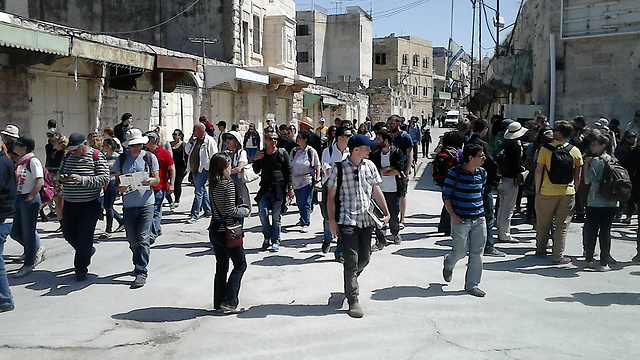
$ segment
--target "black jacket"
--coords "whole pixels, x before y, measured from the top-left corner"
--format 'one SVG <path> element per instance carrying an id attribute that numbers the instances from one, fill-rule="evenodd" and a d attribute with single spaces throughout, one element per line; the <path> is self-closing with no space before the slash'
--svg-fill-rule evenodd
<path id="1" fill-rule="evenodd" d="M 483 141 L 478 134 L 473 134 L 466 144 L 476 144 L 482 146 L 484 150 L 485 157 L 485 161 L 482 167 L 486 170 L 487 174 L 487 186 L 498 187 L 500 180 L 500 176 L 498 170 L 498 166 L 491 154 L 491 151 L 487 142 Z"/>
<path id="2" fill-rule="evenodd" d="M 401 174 L 396 176 L 396 180 L 397 188 L 398 195 L 402 195 L 403 191 L 403 180 L 405 176 L 404 171 L 405 171 L 404 162 L 404 156 L 401 150 L 395 146 L 391 146 L 390 151 L 390 166 Z M 379 171 L 382 169 L 381 162 L 382 151 L 379 147 L 369 155 L 369 159 L 374 163 Z"/>
<path id="3" fill-rule="evenodd" d="M 522 148 L 518 141 L 514 140 L 508 140 L 504 139 L 501 146 L 505 149 L 505 162 L 509 170 L 502 174 L 502 177 L 517 179 L 519 175 L 524 169 L 522 163 Z"/>
<path id="4" fill-rule="evenodd" d="M 17 184 L 15 176 L 15 169 L 14 164 L 5 154 L 4 150 L 0 149 L 0 219 L 3 223 L 5 219 L 13 216 L 14 208 L 17 196 Z"/>

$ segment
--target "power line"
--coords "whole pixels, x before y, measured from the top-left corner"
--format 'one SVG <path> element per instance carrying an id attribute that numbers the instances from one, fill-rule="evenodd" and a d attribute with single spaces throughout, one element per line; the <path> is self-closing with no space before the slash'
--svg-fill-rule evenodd
<path id="1" fill-rule="evenodd" d="M 174 16 L 167 20 L 155 25 L 146 28 L 135 30 L 128 31 L 112 32 L 97 32 L 100 34 L 108 34 L 112 35 L 117 34 L 128 34 L 146 31 L 160 27 L 174 20 L 179 17 L 185 13 L 197 4 L 201 0 L 195 0 L 193 3 L 183 10 Z"/>

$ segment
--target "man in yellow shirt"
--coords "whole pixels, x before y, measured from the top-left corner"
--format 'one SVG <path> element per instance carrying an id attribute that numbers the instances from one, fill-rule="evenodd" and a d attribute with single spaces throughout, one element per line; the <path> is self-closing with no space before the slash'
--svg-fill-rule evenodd
<path id="1" fill-rule="evenodd" d="M 581 153 L 579 149 L 569 144 L 567 140 L 573 132 L 573 128 L 569 122 L 560 120 L 556 122 L 554 129 L 554 142 L 540 149 L 535 175 L 535 180 L 537 192 L 535 204 L 537 219 L 536 256 L 545 257 L 552 221 L 555 225 L 555 232 L 553 236 L 553 262 L 558 265 L 570 263 L 570 258 L 563 256 L 567 229 L 571 221 L 575 206 L 575 193 L 580 181 L 580 169 L 583 164 Z"/>
<path id="2" fill-rule="evenodd" d="M 316 128 L 315 132 L 322 140 L 324 142 L 326 141 L 328 128 L 325 126 L 325 122 L 324 118 L 322 118 L 319 120 L 319 124 L 321 124 Z"/>

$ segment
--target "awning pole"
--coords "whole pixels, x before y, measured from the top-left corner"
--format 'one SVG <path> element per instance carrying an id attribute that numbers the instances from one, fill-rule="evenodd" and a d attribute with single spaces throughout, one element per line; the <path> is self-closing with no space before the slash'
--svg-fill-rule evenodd
<path id="1" fill-rule="evenodd" d="M 159 126 L 162 127 L 163 107 L 163 100 L 164 82 L 164 78 L 162 70 L 160 73 L 160 84 L 159 103 Z"/>

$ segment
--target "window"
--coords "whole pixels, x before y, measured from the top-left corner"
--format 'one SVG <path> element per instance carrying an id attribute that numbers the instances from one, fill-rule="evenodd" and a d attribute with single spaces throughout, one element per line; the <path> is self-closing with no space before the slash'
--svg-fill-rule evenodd
<path id="1" fill-rule="evenodd" d="M 413 57 L 413 66 L 418 67 L 419 65 L 420 60 L 420 56 L 417 54 L 416 53 Z"/>
<path id="2" fill-rule="evenodd" d="M 376 53 L 375 56 L 375 64 L 380 65 L 386 65 L 386 54 L 384 53 Z"/>
<path id="3" fill-rule="evenodd" d="M 428 97 L 428 87 L 423 87 L 423 95 L 424 97 Z"/>
<path id="4" fill-rule="evenodd" d="M 415 85 L 414 84 L 412 91 L 413 89 L 413 95 L 417 96 L 418 94 L 418 87 Z"/>
<path id="5" fill-rule="evenodd" d="M 292 62 L 293 60 L 293 42 L 292 38 L 288 36 L 287 39 L 287 60 L 288 62 Z"/>
<path id="6" fill-rule="evenodd" d="M 309 26 L 310 25 L 297 25 L 297 31 L 296 35 L 299 36 L 305 36 L 310 35 Z"/>
<path id="7" fill-rule="evenodd" d="M 424 68 L 428 68 L 429 64 L 428 57 L 424 57 L 423 60 L 423 62 L 422 67 Z"/>
<path id="8" fill-rule="evenodd" d="M 408 65 L 408 54 L 403 54 L 402 59 L 402 65 Z"/>
<path id="9" fill-rule="evenodd" d="M 260 16 L 255 14 L 253 16 L 253 52 L 259 54 L 261 54 L 261 31 Z"/>
<path id="10" fill-rule="evenodd" d="M 298 52 L 297 55 L 297 62 L 301 63 L 305 63 L 309 62 L 309 52 Z"/>

